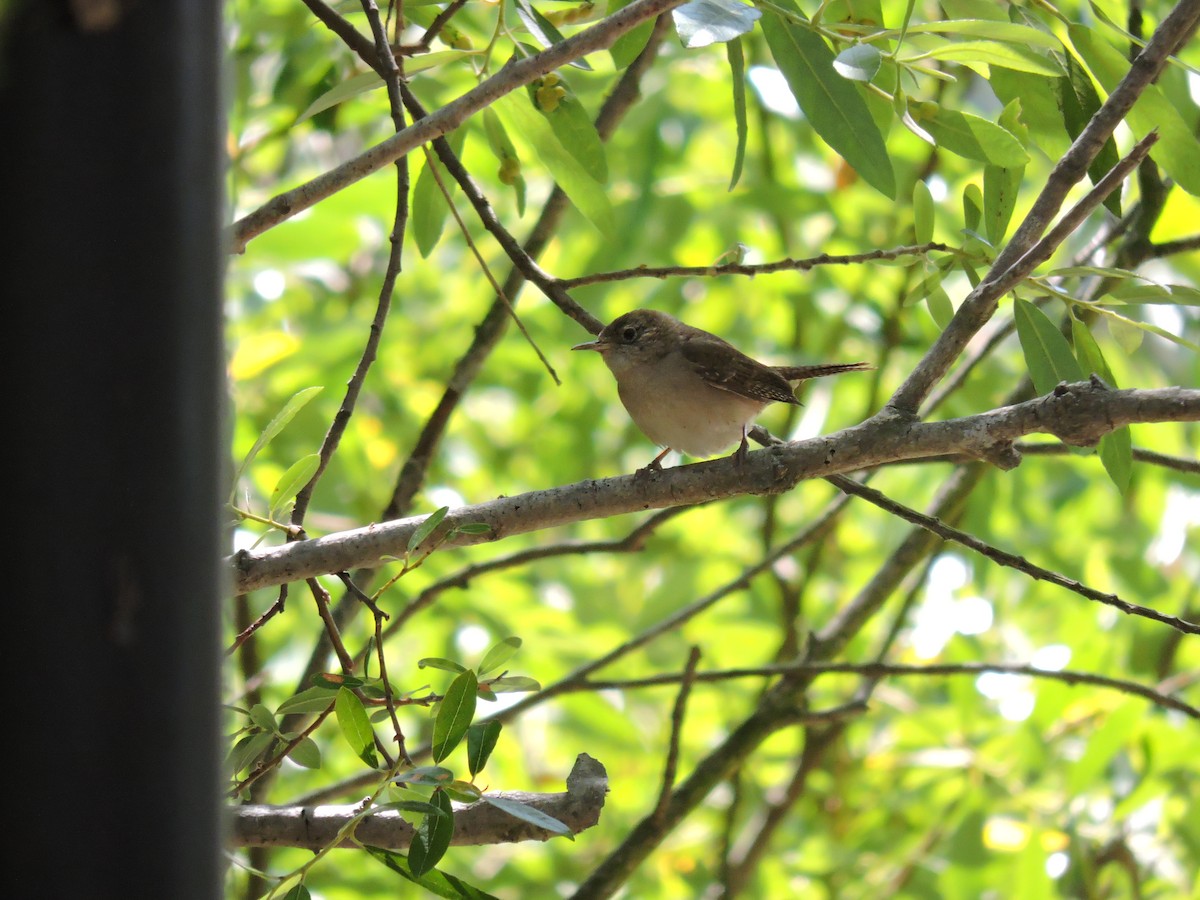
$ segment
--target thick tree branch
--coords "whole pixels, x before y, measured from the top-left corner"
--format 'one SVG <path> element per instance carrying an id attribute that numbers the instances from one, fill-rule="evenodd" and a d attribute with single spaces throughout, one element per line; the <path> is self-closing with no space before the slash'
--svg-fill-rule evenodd
<path id="1" fill-rule="evenodd" d="M 451 845 L 478 845 L 549 839 L 557 835 L 519 819 L 486 801 L 488 797 L 512 800 L 540 810 L 568 826 L 574 835 L 598 823 L 608 789 L 608 777 L 604 765 L 585 753 L 579 755 L 566 781 L 565 793 L 496 792 L 485 795 L 484 799 L 470 805 L 454 804 L 454 832 Z M 237 847 L 298 847 L 316 851 L 328 847 L 350 820 L 361 814 L 360 805 L 302 806 L 279 807 L 255 804 L 230 808 L 230 845 Z M 364 844 L 397 850 L 408 849 L 415 829 L 394 810 L 384 810 L 363 816 L 354 831 L 354 841 L 347 840 L 339 846 L 352 847 Z"/>
<path id="2" fill-rule="evenodd" d="M 647 509 L 665 508 L 748 494 L 784 493 L 804 479 L 839 474 L 905 460 L 957 453 L 1010 468 L 1020 461 L 1012 441 L 1032 433 L 1050 433 L 1069 444 L 1090 446 L 1106 433 L 1132 423 L 1200 420 L 1200 389 L 1173 388 L 1113 391 L 1095 381 L 1060 386 L 1049 395 L 977 415 L 938 422 L 920 422 L 886 412 L 858 425 L 827 436 L 786 444 L 750 454 L 741 465 L 725 458 L 654 473 L 639 473 L 526 493 L 452 510 L 419 552 L 436 548 L 470 545 L 566 524 Z M 242 592 L 318 575 L 379 564 L 389 557 L 404 557 L 410 536 L 425 516 L 392 521 L 267 550 L 244 551 L 233 556 L 235 591 Z M 469 523 L 484 523 L 490 528 L 483 534 L 461 534 L 454 529 Z"/>
<path id="3" fill-rule="evenodd" d="M 541 52 L 506 65 L 497 74 L 431 114 L 355 157 L 302 185 L 276 196 L 261 207 L 233 224 L 230 236 L 231 252 L 242 253 L 250 241 L 270 228 L 382 168 L 421 145 L 455 129 L 470 117 L 505 95 L 583 56 L 607 48 L 621 36 L 640 24 L 678 6 L 683 0 L 635 0 L 630 4 L 583 31 Z"/>

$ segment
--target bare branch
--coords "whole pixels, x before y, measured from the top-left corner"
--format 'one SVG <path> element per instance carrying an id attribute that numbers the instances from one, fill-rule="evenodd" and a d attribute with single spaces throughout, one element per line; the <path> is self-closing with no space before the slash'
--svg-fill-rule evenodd
<path id="1" fill-rule="evenodd" d="M 726 459 L 530 492 L 452 510 L 419 552 L 498 540 L 512 535 L 635 511 L 686 505 L 740 495 L 783 493 L 807 478 L 824 477 L 910 459 L 958 453 L 1011 468 L 1020 460 L 1011 442 L 1030 433 L 1050 433 L 1071 444 L 1090 445 L 1112 430 L 1135 422 L 1200 421 L 1200 390 L 1175 387 L 1145 390 L 1111 390 L 1095 381 L 1061 386 L 1047 396 L 973 416 L 937 422 L 920 422 L 884 413 L 861 424 L 830 435 L 786 444 L 749 454 L 742 464 Z M 396 520 L 271 549 L 241 552 L 232 557 L 235 590 L 241 592 L 363 566 L 374 566 L 406 552 L 408 540 L 425 516 Z M 489 525 L 486 533 L 455 533 L 455 529 L 471 522 Z"/>
<path id="2" fill-rule="evenodd" d="M 518 819 L 486 801 L 488 797 L 512 800 L 540 810 L 568 826 L 574 835 L 598 823 L 608 789 L 608 775 L 603 765 L 585 753 L 579 755 L 566 781 L 565 793 L 496 792 L 485 795 L 483 800 L 469 805 L 454 803 L 453 846 L 548 840 L 556 834 Z M 255 804 L 232 807 L 228 812 L 230 820 L 230 845 L 237 847 L 298 847 L 315 850 L 326 848 L 361 811 L 361 805 L 314 806 L 272 806 Z M 354 830 L 354 840 L 344 840 L 339 847 L 356 847 L 363 844 L 398 850 L 408 849 L 415 829 L 394 810 L 384 810 L 364 815 Z"/>

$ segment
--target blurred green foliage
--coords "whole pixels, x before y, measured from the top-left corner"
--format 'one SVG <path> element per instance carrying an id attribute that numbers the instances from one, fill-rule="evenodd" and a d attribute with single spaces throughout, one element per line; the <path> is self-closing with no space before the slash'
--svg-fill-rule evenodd
<path id="1" fill-rule="evenodd" d="M 1003 179 L 1018 223 L 1071 138 L 1060 104 L 1068 73 L 1084 79 L 1092 61 L 1002 38 L 974 51 L 957 45 L 988 39 L 987 22 L 1035 29 L 1056 43 L 1084 34 L 1105 60 L 1129 54 L 1124 3 L 916 2 L 910 39 L 899 44 L 905 2 L 799 4 L 835 54 L 865 36 L 882 58 L 870 84 L 846 80 L 881 134 L 896 182 L 894 199 L 857 177 L 795 109 L 759 27 L 739 37 L 749 78 L 744 169 L 728 191 L 738 142 L 728 54 L 720 45 L 685 50 L 671 33 L 604 154 L 613 227 L 605 234 L 572 207 L 538 262 L 560 278 L 643 265 L 711 265 L 739 243 L 753 262 L 888 249 L 930 237 L 967 251 L 753 277 L 630 279 L 571 292 L 601 320 L 643 305 L 670 312 L 768 361 L 873 361 L 879 371 L 809 385 L 803 410 L 770 409 L 761 420 L 776 435 L 830 433 L 875 413 L 939 333 L 938 310 L 960 302 L 998 247 L 1004 219 L 986 178 Z M 1197 722 L 1116 691 L 1016 676 L 885 678 L 869 706 L 819 757 L 745 887 L 751 897 L 928 898 L 1124 896 L 1183 897 L 1200 862 L 1200 821 L 1195 814 Z M 486 648 L 512 634 L 524 641 L 515 669 L 546 686 L 726 583 L 811 523 L 837 492 L 813 481 L 778 499 L 744 498 L 691 510 L 664 523 L 637 553 L 565 554 L 486 574 L 441 595 L 387 640 L 388 679 L 402 692 L 443 694 L 455 675 L 416 666 L 426 656 L 477 666 Z M 265 514 L 281 475 L 319 449 L 366 341 L 385 271 L 398 194 L 391 165 L 259 236 L 229 266 L 227 295 L 233 465 L 239 464 L 289 398 L 310 386 L 324 387 L 256 457 L 234 489 L 237 506 Z M 593 356 L 566 352 L 588 335 L 537 291 L 526 287 L 515 309 L 564 382 L 559 387 L 512 327 L 464 389 L 410 514 L 634 471 L 656 452 L 621 409 L 610 375 Z M 1194 621 L 1200 612 L 1200 476 L 1136 462 L 1125 494 L 1114 488 L 1096 454 L 1031 455 L 1015 471 L 987 471 L 958 524 L 980 538 L 1104 591 Z M 1200 643 L 954 549 L 941 549 L 928 577 L 869 621 L 840 658 L 868 663 L 894 628 L 890 662 L 1039 662 L 1170 688 L 1196 706 Z M 606 764 L 612 788 L 599 825 L 570 841 L 450 849 L 438 866 L 503 899 L 568 894 L 655 805 L 676 690 L 669 686 L 560 695 L 507 724 L 476 784 L 483 789 L 556 791 L 582 751 Z M 377 361 L 303 522 L 310 537 L 374 522 L 494 294 L 452 217 L 435 245 L 419 248 L 410 232 Z M 368 69 L 299 3 L 287 0 L 229 2 L 229 189 L 234 219 L 394 133 L 384 90 L 366 91 L 297 121 L 325 93 Z M 909 526 L 854 500 L 831 533 L 597 676 L 628 679 L 681 670 L 691 644 L 702 650 L 701 670 L 775 663 L 785 635 L 820 627 L 867 584 Z M 726 848 L 734 859 L 795 775 L 806 732 L 791 727 L 770 738 L 632 876 L 628 897 L 705 897 L 722 878 Z M 1197 353 L 1136 328 L 1145 322 L 1200 343 L 1197 305 L 1181 302 L 1111 306 L 1135 325 L 1081 313 L 1119 386 L 1198 385 Z M 293 695 L 322 627 L 306 589 L 292 584 L 286 608 L 228 662 L 230 703 L 273 710 Z M 519 44 L 536 44 L 510 3 L 468 2 L 452 18 L 456 48 L 477 50 L 411 75 L 411 90 L 433 111 L 496 71 Z M 552 187 L 538 150 L 501 115 L 520 163 L 525 206 L 479 115 L 458 130 L 462 159 L 510 233 L 525 236 Z M 377 599 L 393 617 L 424 589 L 472 564 L 570 540 L 617 540 L 646 518 L 636 513 L 431 555 Z M 765 678 L 695 684 L 679 747 L 682 777 L 756 707 Z M 285 764 L 255 799 L 284 804 L 364 772 L 331 718 L 314 732 L 321 768 Z M 981 412 L 1009 402 L 1028 368 L 1015 332 L 934 413 L 938 418 Z M 314 898 L 393 897 L 413 888 L 365 854 L 339 850 L 307 874 Z M 591 118 L 621 73 L 608 52 L 559 73 L 570 108 Z M 923 510 L 951 471 L 948 463 L 889 466 L 871 484 L 897 500 Z M 1194 140 L 1200 46 L 1192 41 L 1155 89 Z M 1175 186 L 1141 239 L 1160 243 L 1195 236 L 1200 199 Z M 1200 428 L 1189 424 L 1133 427 L 1133 447 L 1195 459 Z M 964 149 L 960 112 L 1002 130 L 1028 161 Z M 1196 288 L 1200 253 L 1151 258 L 1139 271 L 1154 282 Z M 499 280 L 510 266 L 459 193 L 454 194 L 472 241 Z M 807 697 L 814 710 L 847 702 L 861 679 L 833 674 L 816 680 Z M 1108 226 L 1094 216 L 1038 275 L 1081 262 L 1080 251 Z M 277 599 L 270 589 L 230 603 L 229 640 Z M 418 705 L 399 711 L 410 749 L 430 742 L 437 717 Z M 351 654 L 367 648 L 373 625 L 364 607 L 342 629 Z M 280 875 L 308 862 L 309 851 L 279 851 L 256 861 Z M 411 42 L 443 6 L 405 3 Z M 238 547 L 281 538 L 248 520 L 230 534 Z M 965 234 L 964 193 L 997 215 Z M 1052 284 L 1078 299 L 1098 276 L 1078 273 Z M 1120 198 L 1123 212 L 1142 201 L 1149 171 Z M 994 61 L 1013 49 L 1038 60 L 1015 70 Z M 1144 3 L 1145 36 L 1172 4 Z M 443 763 L 467 778 L 466 742 Z M 229 896 L 246 896 L 246 874 L 231 866 Z M 357 4 L 339 4 L 351 24 L 370 34 Z M 955 33 L 917 27 L 947 21 L 978 22 Z M 407 159 L 413 186 L 428 162 L 416 152 Z M 1067 310 L 1057 299 L 1040 308 L 1058 324 Z M 353 802 L 373 789 L 356 786 L 337 801 Z M 538 115 L 527 91 L 511 97 Z M 568 7 L 540 1 L 542 16 Z"/>

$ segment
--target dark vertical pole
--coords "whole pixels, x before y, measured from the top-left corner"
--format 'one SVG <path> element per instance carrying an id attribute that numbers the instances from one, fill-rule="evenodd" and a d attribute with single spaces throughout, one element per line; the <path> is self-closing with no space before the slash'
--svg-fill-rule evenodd
<path id="1" fill-rule="evenodd" d="M 221 591 L 219 522 L 222 469 L 220 6 L 215 0 L 9 0 L 0 6 L 0 282 L 7 460 L 4 517 L 11 536 L 5 564 L 3 647 L 5 682 L 3 767 L 10 790 L 6 809 L 4 897 L 219 897 L 218 600 Z"/>

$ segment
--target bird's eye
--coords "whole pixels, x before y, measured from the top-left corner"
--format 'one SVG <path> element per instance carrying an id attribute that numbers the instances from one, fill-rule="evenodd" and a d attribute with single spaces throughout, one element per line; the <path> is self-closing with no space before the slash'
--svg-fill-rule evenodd
<path id="1" fill-rule="evenodd" d="M 626 342 L 632 343 L 637 338 L 638 334 L 637 328 L 631 325 L 628 325 L 623 328 L 621 333 L 622 339 Z"/>

